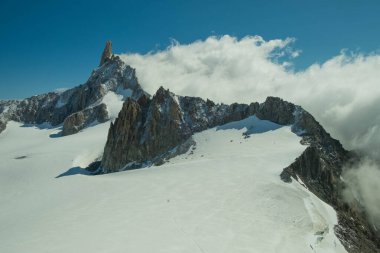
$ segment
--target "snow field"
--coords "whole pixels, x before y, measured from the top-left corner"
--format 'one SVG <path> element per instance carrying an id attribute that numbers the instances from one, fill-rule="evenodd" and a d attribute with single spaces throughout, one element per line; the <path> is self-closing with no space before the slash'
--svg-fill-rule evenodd
<path id="1" fill-rule="evenodd" d="M 194 135 L 196 145 L 185 154 L 174 158 L 162 166 L 97 176 L 88 176 L 80 174 L 56 177 L 72 168 L 84 167 L 101 155 L 106 139 L 109 123 L 100 124 L 86 129 L 75 135 L 53 138 L 59 129 L 40 129 L 33 127 L 22 127 L 20 123 L 9 122 L 7 128 L 0 136 L 0 252 L 133 252 L 140 253 L 179 252 L 200 253 L 265 252 L 346 252 L 333 232 L 333 226 L 337 223 L 335 211 L 295 181 L 289 185 L 281 181 L 279 175 L 284 167 L 288 166 L 306 147 L 299 144 L 300 138 L 292 133 L 289 126 L 280 126 L 252 117 L 243 121 L 207 130 Z M 242 135 L 248 129 L 252 133 L 248 139 Z"/>

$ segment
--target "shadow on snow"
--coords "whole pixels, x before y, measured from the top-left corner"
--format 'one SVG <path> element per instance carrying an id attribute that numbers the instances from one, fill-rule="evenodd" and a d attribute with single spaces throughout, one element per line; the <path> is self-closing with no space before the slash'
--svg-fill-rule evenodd
<path id="1" fill-rule="evenodd" d="M 280 128 L 284 127 L 284 125 L 280 125 L 267 120 L 261 120 L 255 116 L 251 116 L 247 118 L 239 121 L 231 122 L 221 126 L 218 126 L 216 129 L 217 131 L 222 130 L 228 130 L 232 129 L 239 130 L 246 128 L 248 130 L 243 134 L 245 135 L 258 134 L 276 130 Z"/>
<path id="2" fill-rule="evenodd" d="M 61 124 L 56 126 L 52 126 L 50 123 L 44 122 L 46 123 L 38 124 L 33 124 L 25 123 L 20 127 L 31 128 L 36 128 L 40 130 L 51 129 L 55 129 L 55 128 L 60 131 L 56 133 L 54 133 L 49 135 L 50 138 L 57 138 L 62 137 L 62 131 L 63 125 Z"/>
<path id="3" fill-rule="evenodd" d="M 94 161 L 85 168 L 82 168 L 78 166 L 70 168 L 70 169 L 63 173 L 55 177 L 55 178 L 66 177 L 64 176 L 82 175 L 91 176 L 100 174 L 99 173 L 99 169 L 101 162 L 102 161 Z"/>
<path id="4" fill-rule="evenodd" d="M 82 175 L 91 175 L 93 174 L 89 171 L 80 167 L 75 167 L 71 168 L 65 172 L 55 177 L 56 178 L 65 177 L 65 176 Z"/>

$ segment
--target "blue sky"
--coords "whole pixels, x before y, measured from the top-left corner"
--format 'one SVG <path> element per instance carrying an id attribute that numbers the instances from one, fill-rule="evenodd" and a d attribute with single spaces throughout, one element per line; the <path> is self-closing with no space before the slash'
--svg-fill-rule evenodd
<path id="1" fill-rule="evenodd" d="M 380 1 L 373 0 L 363 1 L 344 0 L 314 1 L 307 0 L 297 1 L 256 1 L 252 0 L 216 1 L 196 0 L 188 1 L 174 0 L 160 1 L 156 0 L 124 1 L 90 1 L 52 0 L 46 1 L 38 0 L 32 1 L 0 0 L 0 99 L 21 98 L 53 90 L 62 87 L 72 87 L 85 82 L 91 72 L 98 64 L 101 52 L 107 39 L 112 39 L 115 53 L 128 52 L 146 53 L 152 50 L 165 49 L 173 38 L 182 43 L 188 43 L 214 35 L 228 34 L 239 38 L 249 35 L 260 35 L 266 40 L 278 38 L 294 37 L 298 40 L 293 46 L 303 51 L 300 57 L 295 60 L 295 69 L 303 69 L 315 62 L 322 62 L 338 54 L 342 48 L 366 53 L 378 52 L 380 45 Z"/>

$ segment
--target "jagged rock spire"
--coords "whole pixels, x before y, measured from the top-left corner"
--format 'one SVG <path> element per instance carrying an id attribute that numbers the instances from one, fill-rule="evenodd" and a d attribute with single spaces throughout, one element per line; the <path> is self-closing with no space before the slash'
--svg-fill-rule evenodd
<path id="1" fill-rule="evenodd" d="M 106 40 L 106 45 L 102 54 L 101 60 L 99 66 L 103 65 L 107 60 L 111 58 L 112 54 L 112 43 L 109 39 L 107 42 Z"/>

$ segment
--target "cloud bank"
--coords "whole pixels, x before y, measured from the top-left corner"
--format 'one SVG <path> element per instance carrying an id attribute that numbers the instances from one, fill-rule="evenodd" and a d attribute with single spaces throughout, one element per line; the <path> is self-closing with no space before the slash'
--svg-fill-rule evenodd
<path id="1" fill-rule="evenodd" d="M 346 170 L 343 176 L 348 187 L 344 190 L 344 196 L 348 202 L 354 202 L 358 201 L 365 207 L 368 214 L 372 223 L 376 225 L 378 230 L 380 227 L 380 186 L 379 182 L 380 176 L 380 170 L 377 164 L 370 160 L 363 160 L 359 166 Z"/>
<path id="2" fill-rule="evenodd" d="M 374 160 L 380 161 L 380 55 L 376 54 L 365 55 L 352 53 L 344 51 L 322 64 L 314 64 L 302 71 L 297 72 L 292 70 L 292 59 L 299 56 L 300 52 L 293 49 L 294 39 L 290 38 L 265 41 L 261 36 L 251 36 L 240 39 L 226 35 L 221 37 L 210 37 L 205 40 L 183 45 L 175 41 L 165 50 L 142 55 L 138 54 L 122 54 L 123 59 L 133 67 L 137 69 L 137 75 L 142 85 L 148 92 L 153 93 L 162 85 L 178 94 L 197 96 L 227 103 L 236 102 L 243 102 L 264 101 L 267 96 L 278 96 L 302 106 L 316 117 L 332 136 L 340 140 L 346 148 L 358 150 Z M 362 177 L 362 170 L 358 170 L 357 178 L 364 178 L 362 182 L 354 185 L 371 184 L 380 180 L 376 166 L 365 166 L 364 172 L 371 171 L 374 177 Z M 369 191 L 359 191 L 364 195 Z"/>

